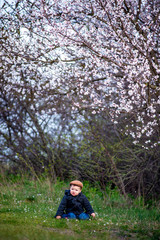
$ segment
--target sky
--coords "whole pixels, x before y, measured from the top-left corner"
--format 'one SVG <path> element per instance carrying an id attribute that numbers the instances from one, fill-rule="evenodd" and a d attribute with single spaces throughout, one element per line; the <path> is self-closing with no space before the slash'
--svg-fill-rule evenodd
<path id="1" fill-rule="evenodd" d="M 15 3 L 19 0 L 0 0 L 0 8 L 3 6 L 4 2 L 13 3 Z"/>

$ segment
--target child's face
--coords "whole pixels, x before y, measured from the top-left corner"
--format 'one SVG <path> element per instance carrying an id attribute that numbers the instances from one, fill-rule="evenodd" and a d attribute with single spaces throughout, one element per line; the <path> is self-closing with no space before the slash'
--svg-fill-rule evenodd
<path id="1" fill-rule="evenodd" d="M 81 192 L 81 188 L 77 186 L 71 185 L 70 188 L 70 192 L 72 196 L 76 196 Z"/>

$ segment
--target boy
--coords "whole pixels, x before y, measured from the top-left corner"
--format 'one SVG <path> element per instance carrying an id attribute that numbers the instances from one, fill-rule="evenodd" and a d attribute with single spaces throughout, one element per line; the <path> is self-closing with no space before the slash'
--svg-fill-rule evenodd
<path id="1" fill-rule="evenodd" d="M 90 218 L 90 214 L 93 217 L 95 217 L 95 214 L 93 209 L 90 203 L 84 194 L 82 194 L 83 183 L 77 180 L 73 180 L 75 181 L 70 182 L 70 190 L 66 190 L 65 193 L 65 194 L 58 208 L 56 215 L 55 214 L 56 219 L 66 218 L 67 219 L 75 219 L 86 220 Z"/>

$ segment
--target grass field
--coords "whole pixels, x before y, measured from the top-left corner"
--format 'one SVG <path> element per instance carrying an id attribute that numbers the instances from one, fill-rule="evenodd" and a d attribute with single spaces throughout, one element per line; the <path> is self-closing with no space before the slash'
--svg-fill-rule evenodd
<path id="1" fill-rule="evenodd" d="M 83 192 L 89 199 L 96 213 L 96 218 L 84 221 L 63 219 L 57 221 L 54 217 L 59 204 L 64 193 L 64 190 L 68 188 L 68 183 L 58 181 L 54 184 L 51 184 L 49 180 L 45 180 L 40 183 L 36 181 L 33 181 L 25 179 L 3 181 L 0 187 L 0 240 L 41 240 L 62 239 L 75 239 L 79 240 L 83 239 L 106 239 L 110 240 L 121 239 L 129 239 L 160 240 L 160 210 L 157 203 L 152 206 L 144 206 L 143 201 L 135 199 L 125 200 L 116 189 L 112 190 L 108 187 L 104 193 L 97 188 L 91 187 L 88 183 L 84 183 L 84 188 Z"/>

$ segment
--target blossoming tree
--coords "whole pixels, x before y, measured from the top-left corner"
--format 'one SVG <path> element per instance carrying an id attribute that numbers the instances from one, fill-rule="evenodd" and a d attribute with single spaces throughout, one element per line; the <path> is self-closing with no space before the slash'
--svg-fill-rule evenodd
<path id="1" fill-rule="evenodd" d="M 123 120 L 123 129 L 127 135 L 131 135 L 135 144 L 141 141 L 141 146 L 157 148 L 159 143 L 159 122 L 160 106 L 159 85 L 160 81 L 159 74 L 159 36 L 160 32 L 159 23 L 159 0 L 139 0 L 134 1 L 128 0 L 65 0 L 31 1 L 27 0 L 11 2 L 6 0 L 2 6 L 3 14 L 1 18 L 2 24 L 1 64 L 0 68 L 1 72 L 1 129 L 0 134 L 6 147 L 9 141 L 17 152 L 17 145 L 34 140 L 37 134 L 40 138 L 39 144 L 41 151 L 36 151 L 37 157 L 40 152 L 50 160 L 53 155 L 47 147 L 51 144 L 41 126 L 47 126 L 48 120 L 53 113 L 72 116 L 76 113 L 86 116 L 88 114 L 94 117 L 103 115 L 107 113 L 115 126 Z M 124 183 L 116 164 L 115 160 L 108 150 L 98 131 L 93 138 L 101 144 L 102 149 L 110 160 L 112 169 L 117 179 L 117 184 L 125 196 L 125 188 Z M 27 150 L 25 157 L 32 152 L 25 146 Z M 8 154 L 12 157 L 12 147 Z M 17 160 L 15 155 L 12 160 Z"/>
<path id="2" fill-rule="evenodd" d="M 145 136 L 144 146 L 150 143 L 152 147 L 156 146 L 159 142 L 159 135 L 160 87 L 159 50 L 160 52 L 159 37 L 160 31 L 159 25 L 160 21 L 159 16 L 159 1 L 139 0 L 135 1 L 123 0 L 119 1 L 113 0 L 108 1 L 102 0 L 88 0 L 52 1 L 47 2 L 42 0 L 39 6 L 39 14 L 44 24 L 44 29 L 52 36 L 54 35 L 57 42 L 65 52 L 61 59 L 75 61 L 74 65 L 64 78 L 68 85 L 68 98 L 73 102 L 73 109 L 78 108 L 82 109 L 87 108 L 91 109 L 93 114 L 97 114 L 109 107 L 111 117 L 115 123 L 118 116 L 130 116 L 130 124 L 126 125 L 126 133 L 132 135 L 135 143 Z M 151 143 L 150 137 L 158 135 Z M 76 91 L 77 95 L 72 94 Z M 64 70 L 66 65 L 63 64 Z"/>
<path id="3" fill-rule="evenodd" d="M 155 147 L 159 142 L 159 104 L 160 106 L 159 85 L 160 80 L 159 73 L 159 53 L 160 49 L 159 44 L 159 25 L 160 21 L 159 16 L 159 1 L 141 0 L 132 1 L 128 0 L 122 0 L 118 1 L 114 0 L 73 0 L 31 1 L 26 0 L 22 1 L 17 1 L 15 7 L 19 21 L 24 27 L 37 35 L 45 37 L 43 42 L 47 52 L 51 53 L 55 46 L 58 47 L 57 53 L 58 71 L 54 70 L 54 84 L 61 88 L 62 94 L 67 95 L 69 103 L 72 103 L 72 110 L 81 109 L 90 109 L 93 115 L 110 108 L 110 116 L 115 124 L 119 116 L 129 117 L 130 121 L 126 126 L 126 134 L 130 134 L 133 137 L 135 145 L 142 137 L 144 147 L 150 146 Z M 49 96 L 48 101 L 53 98 Z"/>

